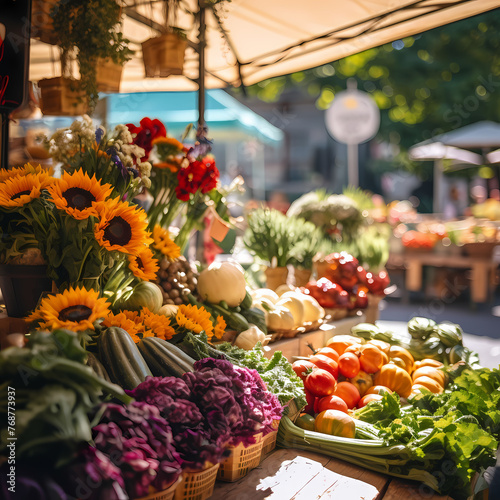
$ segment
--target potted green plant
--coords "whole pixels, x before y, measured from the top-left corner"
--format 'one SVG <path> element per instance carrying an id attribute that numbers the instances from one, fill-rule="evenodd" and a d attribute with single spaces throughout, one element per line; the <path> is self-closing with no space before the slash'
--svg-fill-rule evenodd
<path id="1" fill-rule="evenodd" d="M 177 20 L 181 5 L 180 0 L 164 0 L 164 20 L 163 29 L 160 35 L 149 39 L 142 43 L 143 59 L 146 77 L 167 77 L 171 75 L 182 75 L 183 71 L 185 50 L 187 46 L 187 36 L 184 30 L 177 26 Z"/>
<path id="2" fill-rule="evenodd" d="M 59 42 L 63 55 L 61 60 L 62 70 L 62 76 L 68 76 L 68 67 L 65 63 L 68 54 L 74 49 L 80 72 L 79 87 L 87 97 L 89 112 L 93 111 L 98 99 L 98 62 L 104 60 L 121 66 L 131 58 L 132 52 L 128 47 L 128 40 L 124 39 L 120 29 L 120 20 L 121 8 L 115 0 L 65 0 L 59 2 L 51 11 L 55 31 L 58 33 Z M 101 89 L 110 91 L 110 87 L 116 91 L 116 84 Z"/>
<path id="3" fill-rule="evenodd" d="M 274 209 L 263 208 L 255 210 L 248 214 L 247 219 L 248 226 L 245 232 L 243 241 L 249 252 L 263 262 L 267 267 L 265 271 L 267 288 L 275 289 L 280 285 L 286 283 L 288 274 L 288 266 L 293 260 L 293 249 L 297 242 L 298 233 L 293 226 L 291 219 L 279 211 Z"/>

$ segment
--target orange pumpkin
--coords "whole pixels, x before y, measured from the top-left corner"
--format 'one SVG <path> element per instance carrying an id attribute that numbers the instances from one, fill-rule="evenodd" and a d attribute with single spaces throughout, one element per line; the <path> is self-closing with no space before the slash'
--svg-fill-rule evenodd
<path id="1" fill-rule="evenodd" d="M 339 354 L 335 350 L 330 347 L 324 347 L 315 352 L 316 355 L 320 354 L 329 357 L 336 362 L 338 362 L 339 356 Z"/>
<path id="2" fill-rule="evenodd" d="M 379 385 L 375 385 L 371 387 L 366 391 L 365 395 L 374 394 L 382 395 L 387 392 L 392 395 L 392 390 L 385 386 Z"/>
<path id="3" fill-rule="evenodd" d="M 445 367 L 443 363 L 437 360 L 436 360 L 428 358 L 415 362 L 414 367 L 415 370 L 422 367 L 427 366 L 436 368 L 440 368 Z"/>
<path id="4" fill-rule="evenodd" d="M 388 362 L 389 364 L 389 357 L 387 353 L 383 352 L 382 351 L 383 361 L 383 365 L 387 364 Z"/>
<path id="5" fill-rule="evenodd" d="M 374 339 L 372 339 L 367 342 L 367 345 L 373 345 L 380 349 L 379 350 L 388 355 L 390 350 L 391 345 L 388 343 L 380 340 Z"/>
<path id="6" fill-rule="evenodd" d="M 371 375 L 363 371 L 359 371 L 357 375 L 349 380 L 358 390 L 361 396 L 364 396 L 368 389 L 373 386 L 373 380 Z"/>
<path id="7" fill-rule="evenodd" d="M 390 363 L 383 366 L 380 371 L 376 374 L 374 381 L 375 385 L 382 385 L 387 387 L 393 391 L 398 393 L 401 397 L 407 398 L 411 394 L 412 380 L 407 371 L 394 364 Z"/>
<path id="8" fill-rule="evenodd" d="M 418 379 L 423 376 L 429 377 L 439 383 L 443 388 L 446 386 L 447 380 L 446 374 L 441 370 L 430 366 L 422 366 L 414 371 L 412 375 L 412 380 L 413 378 L 414 383 L 418 383 Z"/>
<path id="9" fill-rule="evenodd" d="M 315 420 L 315 431 L 335 436 L 338 436 L 350 438 L 354 438 L 355 434 L 355 424 L 354 419 L 342 411 L 329 409 L 318 414 Z"/>
<path id="10" fill-rule="evenodd" d="M 361 347 L 361 353 L 359 358 L 361 369 L 362 370 L 368 373 L 374 373 L 378 371 L 382 368 L 384 359 L 382 353 L 377 346 L 370 345 L 366 345 Z"/>
<path id="11" fill-rule="evenodd" d="M 379 394 L 366 394 L 366 395 L 362 397 L 357 406 L 359 408 L 361 408 L 365 406 L 371 401 L 379 401 L 381 400 L 383 396 Z"/>
<path id="12" fill-rule="evenodd" d="M 390 359 L 394 358 L 398 358 L 402 360 L 405 364 L 405 368 L 408 373 L 412 373 L 415 361 L 413 357 L 409 351 L 400 346 L 392 345 L 389 352 L 389 357 Z"/>
<path id="13" fill-rule="evenodd" d="M 360 339 L 349 335 L 338 335 L 334 336 L 327 341 L 326 346 L 331 348 L 337 352 L 340 356 L 345 352 L 346 348 L 352 345 L 360 345 Z"/>
<path id="14" fill-rule="evenodd" d="M 420 376 L 414 383 L 412 389 L 412 390 L 417 386 L 422 386 L 426 388 L 431 392 L 437 394 L 439 394 L 443 392 L 443 386 L 442 386 L 435 380 L 427 376 Z"/>

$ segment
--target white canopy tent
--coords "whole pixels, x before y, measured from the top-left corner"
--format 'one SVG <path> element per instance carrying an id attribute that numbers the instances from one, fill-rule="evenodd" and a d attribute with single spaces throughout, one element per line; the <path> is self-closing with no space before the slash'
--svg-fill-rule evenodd
<path id="1" fill-rule="evenodd" d="M 254 84 L 268 78 L 318 66 L 394 40 L 418 33 L 499 7 L 500 0 L 311 0 L 307 2 L 294 0 L 233 0 L 211 8 L 206 1 L 205 87 L 213 88 Z M 164 24 L 163 17 L 164 2 L 159 0 L 125 0 L 123 33 L 132 43 L 136 55 L 125 65 L 122 80 L 121 92 L 184 90 L 196 90 L 199 64 L 197 52 L 199 28 L 193 15 L 183 14 L 179 16 L 177 25 L 186 29 L 190 47 L 186 53 L 184 76 L 171 76 L 167 78 L 145 78 L 140 43 L 156 35 Z M 61 75 L 57 48 L 34 40 L 31 47 L 30 81 Z M 181 0 L 181 5 L 194 14 L 199 11 L 199 0 Z"/>

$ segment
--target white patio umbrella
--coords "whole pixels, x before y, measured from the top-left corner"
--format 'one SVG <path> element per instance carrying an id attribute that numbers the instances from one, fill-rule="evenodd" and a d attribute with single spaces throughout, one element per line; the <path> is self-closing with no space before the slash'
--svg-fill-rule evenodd
<path id="1" fill-rule="evenodd" d="M 206 5 L 205 87 L 211 88 L 254 84 L 268 78 L 318 66 L 400 38 L 418 33 L 499 7 L 499 0 L 304 0 L 233 0 L 214 7 L 206 0 L 180 0 L 183 7 L 196 14 L 199 10 L 199 4 Z M 184 75 L 155 79 L 145 79 L 140 43 L 158 33 L 162 26 L 164 2 L 159 0 L 125 0 L 123 33 L 131 42 L 137 54 L 125 65 L 121 89 L 124 92 L 163 90 L 196 90 L 199 66 L 198 55 L 195 50 L 198 45 L 199 23 L 195 23 L 192 15 L 180 14 L 177 25 L 186 29 L 190 45 L 186 55 Z M 52 46 L 34 40 L 31 48 L 30 81 L 61 75 L 57 50 Z"/>

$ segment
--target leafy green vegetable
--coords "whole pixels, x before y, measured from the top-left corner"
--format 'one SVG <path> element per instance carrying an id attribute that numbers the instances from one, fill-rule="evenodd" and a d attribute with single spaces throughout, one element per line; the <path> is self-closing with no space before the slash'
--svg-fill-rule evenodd
<path id="1" fill-rule="evenodd" d="M 363 421 L 373 424 L 379 431 L 378 437 L 389 445 L 404 444 L 411 454 L 411 458 L 402 470 L 408 471 L 408 467 L 428 470 L 439 480 L 437 490 L 449 494 L 458 500 L 466 498 L 469 493 L 472 476 L 477 471 L 481 471 L 494 464 L 500 429 L 500 370 L 481 369 L 477 370 L 466 369 L 452 383 L 444 393 L 438 395 L 427 392 L 410 400 L 410 405 L 401 408 L 397 394 L 384 394 L 382 400 L 371 403 L 356 412 L 356 417 Z"/>
<path id="2" fill-rule="evenodd" d="M 0 379 L 5 381 L 0 387 L 3 401 L 8 401 L 7 394 L 15 394 L 15 415 L 16 457 L 20 459 L 33 459 L 43 457 L 44 462 L 48 462 L 56 466 L 61 465 L 72 458 L 77 446 L 91 439 L 91 423 L 88 416 L 92 409 L 102 401 L 103 393 L 111 394 L 126 403 L 131 400 L 121 388 L 97 376 L 91 368 L 83 364 L 87 356 L 86 352 L 79 343 L 78 334 L 67 330 L 57 330 L 54 332 L 36 331 L 32 333 L 26 346 L 22 348 L 11 347 L 0 352 Z M 9 429 L 4 427 L 1 431 L 0 453 L 5 455 Z M 7 423 L 11 406 L 3 405 L 0 409 L 0 418 Z"/>

